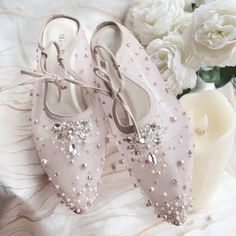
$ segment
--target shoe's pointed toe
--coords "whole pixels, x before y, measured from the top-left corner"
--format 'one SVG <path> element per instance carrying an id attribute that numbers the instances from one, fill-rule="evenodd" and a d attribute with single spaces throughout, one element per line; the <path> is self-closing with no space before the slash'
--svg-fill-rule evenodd
<path id="1" fill-rule="evenodd" d="M 72 121 L 54 121 L 51 119 L 44 119 L 41 115 L 41 119 L 33 119 L 33 124 L 34 140 L 37 152 L 39 156 L 42 165 L 49 178 L 56 190 L 62 202 L 66 204 L 70 209 L 78 213 L 82 213 L 90 207 L 96 198 L 101 179 L 102 168 L 104 160 L 104 137 L 100 131 L 102 124 L 99 123 L 99 117 L 96 121 L 90 118 L 82 120 Z"/>
<path id="2" fill-rule="evenodd" d="M 185 113 L 179 114 L 178 118 L 170 116 L 166 117 L 164 113 L 162 112 L 158 115 L 159 119 L 140 127 L 141 141 L 135 134 L 134 136 L 130 135 L 123 138 L 123 144 L 119 147 L 126 158 L 127 165 L 131 174 L 136 178 L 136 186 L 140 187 L 148 199 L 148 205 L 153 205 L 157 210 L 157 216 L 173 224 L 180 225 L 184 223 L 188 215 L 191 211 L 192 203 L 191 204 L 192 168 L 192 148 L 190 127 L 186 125 L 188 121 Z"/>

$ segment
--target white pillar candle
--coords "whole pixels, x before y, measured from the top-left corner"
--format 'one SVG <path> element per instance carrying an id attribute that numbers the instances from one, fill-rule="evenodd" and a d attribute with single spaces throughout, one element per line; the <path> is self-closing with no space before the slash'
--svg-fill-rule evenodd
<path id="1" fill-rule="evenodd" d="M 194 160 L 193 177 L 193 201 L 195 210 L 202 208 L 207 205 L 213 196 L 218 186 L 223 174 L 227 161 L 227 159 L 231 153 L 234 140 L 236 120 L 235 112 L 229 102 L 222 93 L 216 90 L 211 90 L 207 91 L 203 91 L 185 95 L 180 100 L 183 107 L 191 119 L 194 134 L 195 148 Z"/>

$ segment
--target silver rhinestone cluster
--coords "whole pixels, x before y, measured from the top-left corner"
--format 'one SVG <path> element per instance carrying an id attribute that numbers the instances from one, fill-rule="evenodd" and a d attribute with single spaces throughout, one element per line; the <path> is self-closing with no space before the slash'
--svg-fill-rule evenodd
<path id="1" fill-rule="evenodd" d="M 134 135 L 129 135 L 126 139 L 122 140 L 128 144 L 127 149 L 129 150 L 130 154 L 135 156 L 138 157 L 143 157 L 145 154 L 147 157 L 147 161 L 153 165 L 157 165 L 158 163 L 159 158 L 160 154 L 158 148 L 158 147 L 161 143 L 161 136 L 160 132 L 161 126 L 157 124 L 156 120 L 150 124 L 146 124 L 144 128 L 140 130 L 140 138 L 136 132 Z M 155 150 L 153 151 L 148 151 L 150 150 Z"/>
<path id="2" fill-rule="evenodd" d="M 59 122 L 54 123 L 51 129 L 52 132 L 54 136 L 54 139 L 64 146 L 68 147 L 67 148 L 67 151 L 71 154 L 72 158 L 76 156 L 78 152 L 77 147 L 76 149 L 77 144 L 81 144 L 86 143 L 86 139 L 87 139 L 91 130 L 91 126 L 89 122 L 87 121 L 82 120 L 80 121 L 73 121 L 58 123 Z"/>

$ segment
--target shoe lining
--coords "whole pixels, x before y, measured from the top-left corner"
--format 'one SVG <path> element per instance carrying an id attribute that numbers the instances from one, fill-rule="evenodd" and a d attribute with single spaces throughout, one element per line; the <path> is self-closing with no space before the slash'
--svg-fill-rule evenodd
<path id="1" fill-rule="evenodd" d="M 150 109 L 150 99 L 148 93 L 141 87 L 136 83 L 131 80 L 125 76 L 125 88 L 122 94 L 132 113 L 137 122 L 143 119 L 148 113 Z M 110 49 L 115 56 L 120 47 L 122 42 L 121 33 L 119 29 L 116 25 L 108 25 L 99 30 L 94 40 L 94 45 L 103 45 Z M 99 54 L 103 64 L 111 77 L 115 87 L 118 88 L 122 85 L 116 71 L 110 59 L 103 50 L 99 50 Z M 121 107 L 118 107 L 118 117 L 122 125 L 127 126 L 132 124 L 130 120 L 131 119 L 127 119 L 127 115 Z"/>
<path id="2" fill-rule="evenodd" d="M 62 94 L 60 103 L 58 100 L 59 96 L 57 86 L 53 84 L 48 83 L 47 96 L 47 100 L 46 100 L 48 108 L 54 113 L 61 116 L 70 115 L 75 115 L 84 111 L 87 109 L 87 104 L 84 103 L 84 99 L 82 99 L 81 89 L 77 86 L 73 84 L 67 82 L 63 82 L 67 89 L 62 89 Z M 47 25 L 44 31 L 43 36 L 43 46 L 47 45 L 50 41 L 56 41 L 60 47 L 63 55 L 70 46 L 77 34 L 79 30 L 79 26 L 74 20 L 65 18 L 57 18 L 50 21 Z M 64 76 L 60 66 L 58 64 L 57 57 L 57 53 L 55 47 L 51 46 L 47 51 L 48 55 L 47 60 L 47 71 L 50 73 L 54 73 L 60 76 Z"/>

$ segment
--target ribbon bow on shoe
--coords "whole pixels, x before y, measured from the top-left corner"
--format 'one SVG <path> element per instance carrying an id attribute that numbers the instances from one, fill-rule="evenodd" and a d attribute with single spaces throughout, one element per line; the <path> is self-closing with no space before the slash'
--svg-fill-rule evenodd
<path id="1" fill-rule="evenodd" d="M 67 67 L 64 61 L 61 50 L 57 42 L 54 41 L 49 43 L 46 47 L 42 47 L 39 43 L 38 45 L 39 51 L 40 49 L 41 55 L 39 65 L 41 72 L 24 69 L 21 70 L 21 74 L 27 75 L 33 77 L 32 79 L 28 79 L 18 83 L 11 86 L 0 87 L 0 92 L 3 91 L 17 87 L 35 83 L 40 81 L 44 81 L 48 83 L 52 83 L 56 85 L 58 89 L 59 94 L 59 98 L 58 100 L 60 103 L 61 97 L 62 83 L 66 81 L 75 85 L 88 89 L 90 88 L 96 91 L 100 89 L 93 87 L 81 81 L 80 77 L 74 71 Z M 48 56 L 46 51 L 51 46 L 55 46 L 57 53 L 57 61 L 63 74 L 64 75 L 60 76 L 57 74 L 48 72 L 46 67 L 47 59 Z M 71 75 L 73 79 L 70 78 Z"/>
<path id="2" fill-rule="evenodd" d="M 111 77 L 105 69 L 99 66 L 94 67 L 94 71 L 97 76 L 102 80 L 106 88 L 106 90 L 101 89 L 97 88 L 94 90 L 96 90 L 103 94 L 112 98 L 113 99 L 112 112 L 114 120 L 118 128 L 125 134 L 133 132 L 137 132 L 139 139 L 141 138 L 137 123 L 134 116 L 122 94 L 125 88 L 125 79 L 123 75 L 120 70 L 120 65 L 118 65 L 111 51 L 107 48 L 103 46 L 97 45 L 94 49 L 94 55 L 97 55 L 97 49 L 101 49 L 105 51 L 106 53 L 110 58 L 113 65 L 117 73 L 121 85 L 117 89 Z M 128 119 L 130 118 L 131 121 L 133 126 L 124 126 L 122 125 L 117 113 L 117 106 L 118 104 L 122 106 L 122 107 L 126 113 Z"/>
<path id="3" fill-rule="evenodd" d="M 68 73 L 68 72 L 63 62 L 63 58 L 59 46 L 56 42 L 50 42 L 46 48 L 45 48 L 40 45 L 38 46 L 41 51 L 41 57 L 40 64 L 39 62 L 41 72 L 33 71 L 25 69 L 21 69 L 21 74 L 30 75 L 28 76 L 35 77 L 30 80 L 28 79 L 26 80 L 13 85 L 12 86 L 0 87 L 0 91 L 3 91 L 17 87 L 35 83 L 41 81 L 46 81 L 46 82 L 55 84 L 57 86 L 59 93 L 59 102 L 61 98 L 61 85 L 62 81 L 66 81 L 71 82 L 71 81 L 68 77 L 67 79 Z M 57 60 L 64 74 L 63 76 L 59 76 L 59 75 L 53 73 L 49 73 L 46 68 L 46 64 L 47 56 L 46 49 L 48 49 L 48 48 L 53 45 L 54 45 L 57 51 Z"/>

